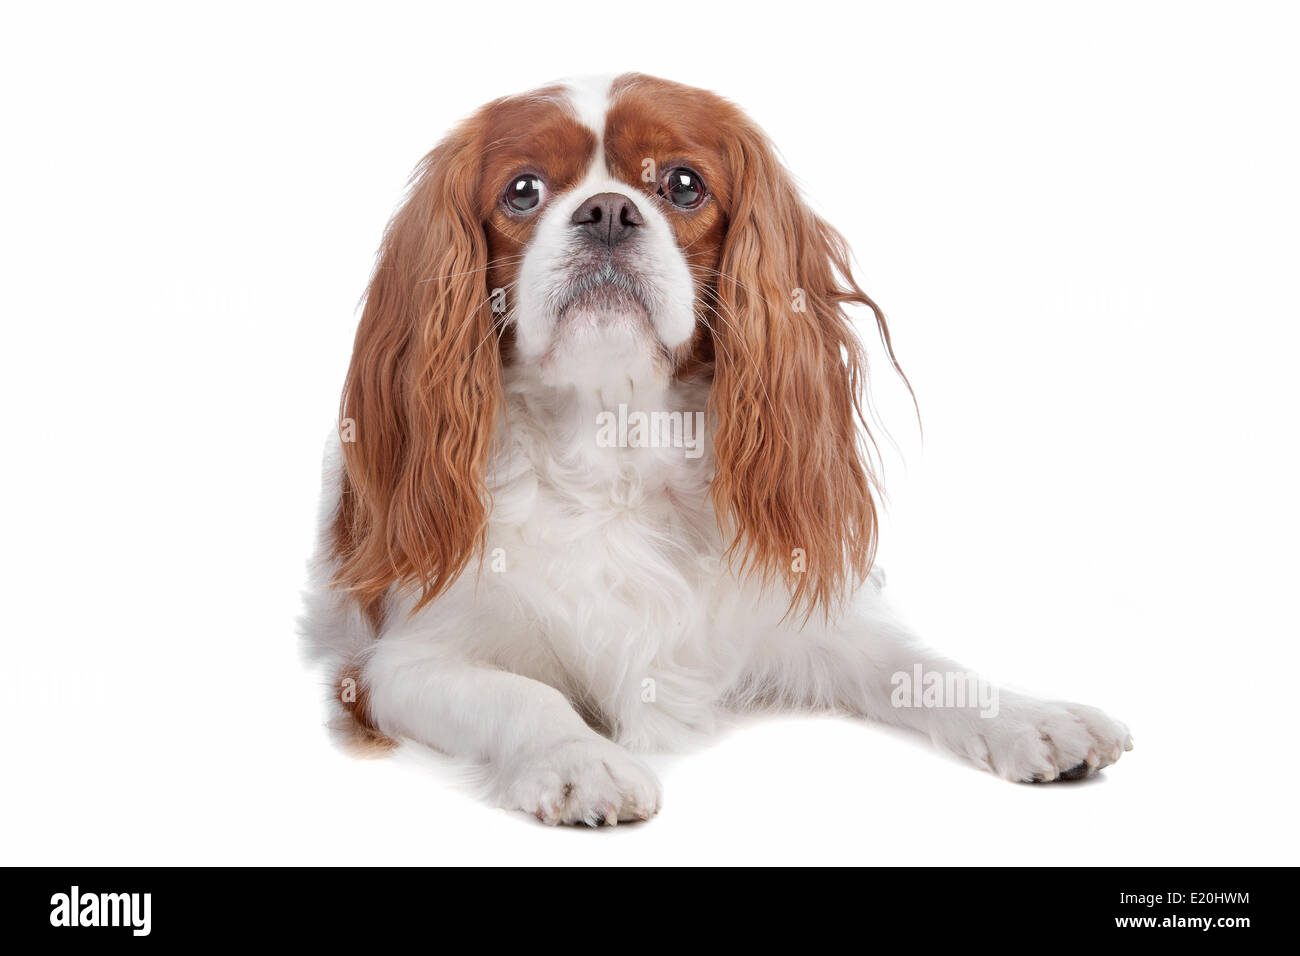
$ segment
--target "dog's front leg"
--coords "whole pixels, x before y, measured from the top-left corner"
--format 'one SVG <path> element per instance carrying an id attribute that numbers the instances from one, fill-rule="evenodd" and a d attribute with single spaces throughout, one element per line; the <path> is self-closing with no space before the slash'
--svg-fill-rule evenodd
<path id="1" fill-rule="evenodd" d="M 615 744 L 593 731 L 558 690 L 542 682 L 460 658 L 416 636 L 389 634 L 372 646 L 360 669 L 366 721 L 389 736 L 410 738 L 455 756 L 482 762 L 488 768 L 494 797 L 503 807 L 528 811 L 544 822 L 597 825 L 647 819 L 660 809 L 660 786 L 652 771 Z"/>
<path id="2" fill-rule="evenodd" d="M 773 634 L 758 645 L 753 664 L 737 691 L 741 699 L 753 688 L 766 688 L 792 704 L 840 709 L 925 733 L 937 744 L 1010 781 L 1043 782 L 1084 777 L 1118 760 L 1133 745 L 1127 727 L 1092 706 L 1034 698 L 1001 688 L 922 645 L 872 596 L 839 624 L 823 626 L 809 624 L 796 634 Z"/>

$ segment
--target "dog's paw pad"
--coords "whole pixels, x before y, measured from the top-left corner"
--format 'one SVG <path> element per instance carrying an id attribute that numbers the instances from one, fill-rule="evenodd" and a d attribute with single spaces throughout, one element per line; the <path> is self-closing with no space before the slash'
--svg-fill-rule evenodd
<path id="1" fill-rule="evenodd" d="M 1092 768 L 1088 762 L 1084 761 L 1060 773 L 1056 780 L 1064 781 L 1077 780 L 1085 778 L 1092 772 Z"/>

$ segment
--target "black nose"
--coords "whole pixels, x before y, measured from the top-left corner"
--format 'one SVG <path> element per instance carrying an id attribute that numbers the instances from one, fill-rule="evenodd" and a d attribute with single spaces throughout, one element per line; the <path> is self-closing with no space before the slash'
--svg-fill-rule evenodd
<path id="1" fill-rule="evenodd" d="M 628 197 L 620 193 L 606 192 L 591 196 L 576 210 L 571 218 L 571 223 L 582 232 L 611 249 L 631 236 L 637 227 L 644 226 L 644 221 L 634 202 Z"/>

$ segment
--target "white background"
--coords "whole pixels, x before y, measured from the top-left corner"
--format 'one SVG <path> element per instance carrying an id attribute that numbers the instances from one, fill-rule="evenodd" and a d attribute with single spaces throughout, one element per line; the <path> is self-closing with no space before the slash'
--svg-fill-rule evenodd
<path id="1" fill-rule="evenodd" d="M 185 863 L 1297 863 L 1296 365 L 1300 226 L 1297 19 L 1281 4 L 778 4 L 482 3 L 471 4 L 42 6 L 11 7 L 0 42 L 4 466 L 1 853 L 6 864 Z M 337 751 L 324 731 L 321 681 L 299 662 L 294 624 L 313 528 L 320 448 L 330 428 L 373 252 L 413 165 L 456 120 L 486 100 L 567 75 L 630 70 L 661 75 L 728 94 L 769 130 L 815 203 L 850 239 L 863 285 L 886 309 L 925 418 L 921 441 L 898 383 L 880 374 L 874 387 L 902 454 L 891 453 L 882 558 L 896 605 L 939 649 L 1014 686 L 1102 706 L 1131 725 L 1138 746 L 1094 783 L 1015 787 L 933 752 L 925 740 L 846 719 L 794 717 L 751 720 L 700 752 L 653 760 L 665 783 L 665 809 L 652 824 L 597 832 L 554 830 L 472 800 L 445 759 L 421 752 L 361 763 Z"/>

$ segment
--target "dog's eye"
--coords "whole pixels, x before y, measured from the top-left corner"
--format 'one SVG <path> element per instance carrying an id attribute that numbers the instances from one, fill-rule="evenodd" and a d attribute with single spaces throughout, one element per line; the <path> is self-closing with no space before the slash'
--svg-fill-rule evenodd
<path id="1" fill-rule="evenodd" d="M 544 198 L 545 188 L 541 179 L 534 175 L 529 174 L 516 177 L 507 188 L 505 194 L 505 201 L 512 210 L 518 213 L 529 213 L 538 208 Z"/>
<path id="2" fill-rule="evenodd" d="M 692 170 L 685 168 L 675 168 L 669 171 L 659 192 L 676 206 L 687 209 L 699 206 L 706 196 L 706 187 L 701 177 Z"/>

